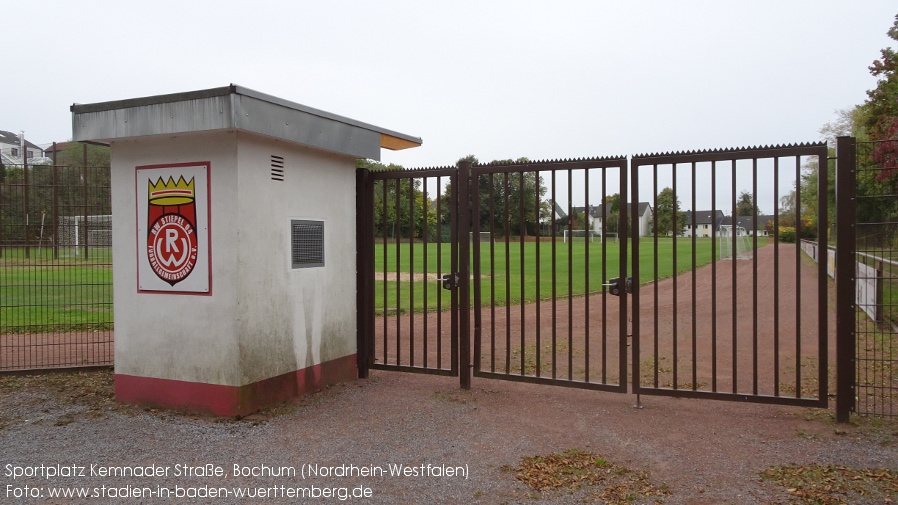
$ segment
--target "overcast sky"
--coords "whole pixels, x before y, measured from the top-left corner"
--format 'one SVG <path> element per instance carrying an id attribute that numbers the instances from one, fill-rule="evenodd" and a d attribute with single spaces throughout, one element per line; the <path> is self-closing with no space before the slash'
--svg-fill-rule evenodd
<path id="1" fill-rule="evenodd" d="M 898 11 L 895 1 L 643 1 L 621 2 L 585 1 L 312 1 L 57 1 L 31 0 L 5 3 L 24 6 L 17 17 L 4 16 L 3 33 L 7 58 L 1 84 L 0 129 L 24 133 L 37 145 L 71 138 L 71 104 L 98 102 L 218 87 L 234 83 L 299 103 L 423 138 L 422 147 L 398 152 L 384 151 L 382 160 L 412 167 L 447 165 L 470 153 L 485 161 L 526 156 L 535 160 L 817 141 L 821 125 L 834 119 L 834 111 L 861 103 L 875 83 L 867 68 L 884 47 L 897 45 L 885 35 Z"/>

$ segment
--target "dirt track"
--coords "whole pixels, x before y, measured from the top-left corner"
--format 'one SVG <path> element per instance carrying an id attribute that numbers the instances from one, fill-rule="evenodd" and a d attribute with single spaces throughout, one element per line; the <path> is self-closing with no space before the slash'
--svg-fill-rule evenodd
<path id="1" fill-rule="evenodd" d="M 639 362 L 642 386 L 691 389 L 793 397 L 799 389 L 802 397 L 817 396 L 818 329 L 817 268 L 790 244 L 782 244 L 775 259 L 776 246 L 765 246 L 757 251 L 757 276 L 753 260 L 736 261 L 735 285 L 733 275 L 733 261 L 719 261 L 686 274 L 641 286 L 639 296 L 639 359 L 631 359 L 632 338 L 628 338 L 627 362 Z M 594 383 L 620 384 L 620 298 L 599 293 L 591 295 L 508 307 L 483 306 L 480 327 L 482 370 L 521 375 L 564 378 Z M 427 343 L 428 367 L 436 366 L 439 324 L 442 368 L 450 362 L 450 312 L 393 316 L 376 320 L 377 358 L 395 363 L 422 366 Z M 828 311 L 828 334 L 834 334 L 834 310 Z M 478 333 L 476 313 L 472 316 L 474 347 Z M 633 322 L 628 320 L 627 333 L 636 334 Z M 401 340 L 397 354 L 396 337 L 398 331 Z"/>

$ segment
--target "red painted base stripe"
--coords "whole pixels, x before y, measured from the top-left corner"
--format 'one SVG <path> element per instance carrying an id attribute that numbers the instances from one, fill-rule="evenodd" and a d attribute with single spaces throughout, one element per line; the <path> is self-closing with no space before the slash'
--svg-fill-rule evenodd
<path id="1" fill-rule="evenodd" d="M 118 374 L 115 375 L 115 393 L 118 400 L 126 403 L 227 416 L 247 415 L 260 409 L 275 405 L 288 399 L 298 397 L 336 383 L 349 381 L 357 378 L 357 358 L 354 354 L 242 386 L 230 386 Z"/>

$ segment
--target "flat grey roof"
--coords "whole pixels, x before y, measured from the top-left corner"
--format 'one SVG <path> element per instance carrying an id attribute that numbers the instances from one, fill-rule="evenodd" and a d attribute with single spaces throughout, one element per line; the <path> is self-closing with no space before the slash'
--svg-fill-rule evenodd
<path id="1" fill-rule="evenodd" d="M 143 136 L 231 129 L 240 129 L 330 151 L 362 158 L 380 160 L 380 148 L 398 150 L 420 146 L 422 139 L 286 100 L 237 85 L 232 84 L 226 87 L 89 104 L 75 104 L 71 106 L 73 141 L 108 142 L 115 139 Z"/>

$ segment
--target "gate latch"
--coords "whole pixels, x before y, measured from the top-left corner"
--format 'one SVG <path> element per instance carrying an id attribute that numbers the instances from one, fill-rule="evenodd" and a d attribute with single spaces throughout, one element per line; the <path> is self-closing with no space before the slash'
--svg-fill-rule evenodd
<path id="1" fill-rule="evenodd" d="M 620 278 L 612 278 L 602 285 L 609 287 L 609 293 L 614 296 L 620 296 L 621 293 L 620 290 L 621 285 Z M 627 277 L 625 280 L 625 289 L 626 293 L 632 293 L 632 277 Z"/>
<path id="2" fill-rule="evenodd" d="M 442 283 L 442 288 L 446 290 L 450 290 L 455 289 L 458 285 L 458 275 L 453 273 L 454 274 L 447 274 L 443 275 L 440 279 Z"/>

